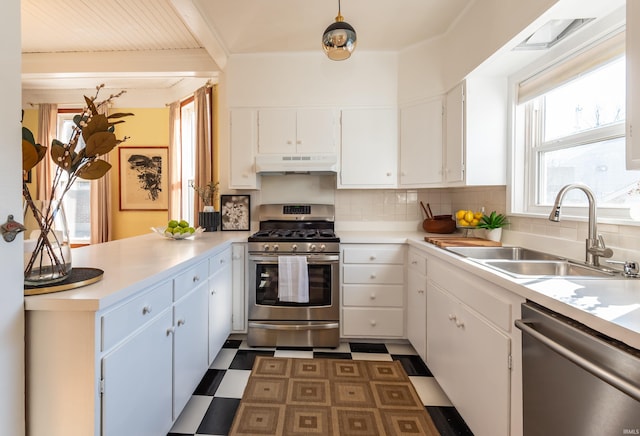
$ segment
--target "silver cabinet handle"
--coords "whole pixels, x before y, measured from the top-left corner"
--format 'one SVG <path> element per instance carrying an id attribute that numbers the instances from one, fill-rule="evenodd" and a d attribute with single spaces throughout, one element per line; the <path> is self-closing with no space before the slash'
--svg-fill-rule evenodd
<path id="1" fill-rule="evenodd" d="M 579 366 L 605 382 L 630 396 L 640 402 L 640 387 L 635 385 L 602 367 L 597 365 L 578 354 L 560 344 L 534 329 L 531 325 L 521 320 L 515 320 L 515 326 L 524 332 L 540 342 L 558 354 Z"/>
<path id="2" fill-rule="evenodd" d="M 186 321 L 185 319 L 179 319 L 177 322 L 177 326 L 179 327 L 185 325 Z"/>
<path id="3" fill-rule="evenodd" d="M 146 305 L 148 306 L 144 306 L 142 310 L 142 314 L 144 315 L 148 314 L 152 312 L 152 308 L 151 305 Z"/>

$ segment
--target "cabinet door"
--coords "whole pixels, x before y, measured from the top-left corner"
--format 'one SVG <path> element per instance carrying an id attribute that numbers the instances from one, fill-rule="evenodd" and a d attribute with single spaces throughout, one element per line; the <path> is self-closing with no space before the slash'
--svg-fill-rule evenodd
<path id="1" fill-rule="evenodd" d="M 247 328 L 246 323 L 246 312 L 247 308 L 246 301 L 245 256 L 246 244 L 233 244 L 232 250 L 232 331 L 239 332 L 246 332 Z"/>
<path id="2" fill-rule="evenodd" d="M 168 433 L 172 422 L 172 336 L 170 332 L 172 324 L 172 310 L 167 310 L 150 322 L 142 330 L 108 354 L 102 360 L 102 375 L 104 383 L 104 392 L 102 398 L 102 435 L 107 436 L 135 435 L 140 436 L 155 436 Z"/>
<path id="3" fill-rule="evenodd" d="M 441 183 L 442 179 L 443 125 L 443 108 L 442 99 L 438 99 L 403 108 L 400 115 L 400 187 L 418 187 Z"/>
<path id="4" fill-rule="evenodd" d="M 389 108 L 371 108 L 367 109 L 351 109 L 342 111 L 342 133 L 340 187 L 380 188 L 385 187 L 395 187 L 397 183 L 397 114 L 395 109 Z"/>
<path id="5" fill-rule="evenodd" d="M 218 353 L 231 332 L 232 324 L 232 289 L 231 264 L 227 263 L 219 268 L 209 279 L 209 343 L 208 347 L 209 353 L 209 363 L 213 362 Z"/>
<path id="6" fill-rule="evenodd" d="M 258 112 L 258 153 L 263 154 L 285 153 L 286 154 L 295 153 L 296 149 L 296 111 L 293 109 L 265 109 Z"/>
<path id="7" fill-rule="evenodd" d="M 465 115 L 464 103 L 464 84 L 461 83 L 446 94 L 446 119 L 445 123 L 446 127 L 444 181 L 448 183 L 460 183 L 464 182 L 464 154 L 465 141 L 464 131 Z"/>
<path id="8" fill-rule="evenodd" d="M 203 284 L 174 304 L 174 317 L 173 321 L 174 335 L 174 389 L 173 418 L 176 419 L 186 404 L 209 366 L 207 347 L 208 319 L 207 312 L 207 288 L 205 280 Z"/>
<path id="9" fill-rule="evenodd" d="M 230 170 L 229 187 L 233 189 L 257 189 L 258 179 L 255 169 L 255 159 L 257 144 L 257 114 L 255 110 L 249 109 L 233 109 L 230 113 Z"/>
<path id="10" fill-rule="evenodd" d="M 332 109 L 300 109 L 297 111 L 296 134 L 296 149 L 297 153 L 336 153 L 339 134 L 339 128 L 337 112 Z"/>
<path id="11" fill-rule="evenodd" d="M 499 436 L 509 434 L 510 422 L 510 376 L 509 359 L 511 352 L 509 338 L 476 315 L 464 305 L 454 299 L 429 281 L 427 292 L 427 364 L 447 395 L 475 435 Z"/>
<path id="12" fill-rule="evenodd" d="M 640 4 L 636 1 L 628 0 L 626 4 L 626 89 L 627 96 L 626 111 L 626 159 L 627 169 L 640 169 L 640 84 L 637 79 L 640 68 Z M 635 124 L 635 132 L 632 130 Z"/>
<path id="13" fill-rule="evenodd" d="M 426 362 L 427 347 L 426 343 L 427 337 L 427 306 L 426 291 L 427 281 L 426 276 L 413 269 L 409 269 L 408 274 L 407 305 L 407 337 L 422 359 Z"/>

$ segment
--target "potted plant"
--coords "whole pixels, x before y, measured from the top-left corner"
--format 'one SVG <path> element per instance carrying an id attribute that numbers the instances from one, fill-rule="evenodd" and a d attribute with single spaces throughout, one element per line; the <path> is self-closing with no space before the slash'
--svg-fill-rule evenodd
<path id="1" fill-rule="evenodd" d="M 215 211 L 215 204 L 218 193 L 219 186 L 219 182 L 209 181 L 207 184 L 201 187 L 191 184 L 191 186 L 198 195 L 204 204 L 203 211 L 199 213 L 199 225 L 205 229 L 205 231 L 216 231 L 220 221 L 220 213 Z"/>
<path id="2" fill-rule="evenodd" d="M 492 211 L 489 215 L 483 214 L 478 223 L 476 228 L 482 228 L 486 230 L 486 235 L 487 239 L 495 241 L 500 241 L 502 232 L 502 228 L 508 224 L 507 218 L 505 215 L 496 213 L 496 211 Z"/>

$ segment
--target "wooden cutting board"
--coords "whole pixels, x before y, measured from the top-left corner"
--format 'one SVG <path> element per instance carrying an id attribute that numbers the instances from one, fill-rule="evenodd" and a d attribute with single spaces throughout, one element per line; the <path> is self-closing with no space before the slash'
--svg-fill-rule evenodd
<path id="1" fill-rule="evenodd" d="M 451 236 L 445 237 L 435 237 L 425 236 L 425 241 L 433 244 L 439 247 L 462 246 L 502 246 L 501 242 L 497 241 L 493 241 L 481 238 L 473 237 L 455 237 Z"/>

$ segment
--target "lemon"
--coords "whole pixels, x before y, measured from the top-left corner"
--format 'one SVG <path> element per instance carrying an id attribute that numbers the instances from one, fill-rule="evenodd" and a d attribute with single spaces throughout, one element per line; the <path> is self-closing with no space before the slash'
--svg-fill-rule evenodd
<path id="1" fill-rule="evenodd" d="M 460 220 L 463 219 L 467 211 L 465 210 L 458 210 L 456 213 L 456 219 Z"/>
<path id="2" fill-rule="evenodd" d="M 474 215 L 472 211 L 468 211 L 465 213 L 464 220 L 467 221 L 468 223 L 470 222 L 474 219 Z"/>
<path id="3" fill-rule="evenodd" d="M 461 219 L 458 221 L 459 225 L 464 227 L 469 226 L 469 222 L 464 219 Z"/>
<path id="4" fill-rule="evenodd" d="M 189 223 L 187 221 L 183 220 L 181 220 L 178 225 L 183 228 L 187 228 L 189 227 Z"/>
<path id="5" fill-rule="evenodd" d="M 479 221 L 479 220 L 474 218 L 470 223 L 470 225 L 474 227 L 478 225 Z"/>
<path id="6" fill-rule="evenodd" d="M 483 216 L 483 212 L 475 212 L 474 215 L 474 217 L 476 220 L 480 220 L 482 217 Z"/>
<path id="7" fill-rule="evenodd" d="M 176 220 L 170 220 L 168 223 L 167 227 L 170 228 L 174 228 L 178 226 L 179 224 L 180 223 Z"/>

